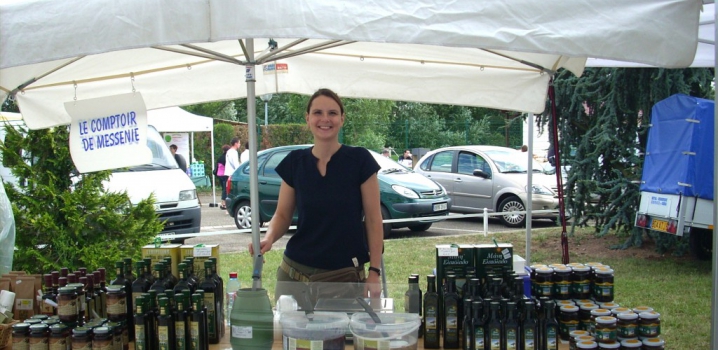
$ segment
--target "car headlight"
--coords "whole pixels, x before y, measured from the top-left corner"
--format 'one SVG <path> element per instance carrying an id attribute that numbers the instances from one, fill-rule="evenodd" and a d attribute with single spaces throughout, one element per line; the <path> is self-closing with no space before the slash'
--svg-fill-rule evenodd
<path id="1" fill-rule="evenodd" d="M 179 196 L 179 201 L 185 201 L 197 199 L 196 190 L 183 190 L 185 191 L 180 191 Z"/>
<path id="2" fill-rule="evenodd" d="M 392 189 L 399 194 L 405 197 L 409 198 L 418 199 L 419 195 L 414 191 L 406 187 L 399 185 L 392 185 Z"/>
<path id="3" fill-rule="evenodd" d="M 553 196 L 554 194 L 552 190 L 547 187 L 543 185 L 533 184 L 532 187 L 532 193 L 534 194 L 549 195 Z M 527 193 L 528 191 L 528 186 L 527 188 Z"/>

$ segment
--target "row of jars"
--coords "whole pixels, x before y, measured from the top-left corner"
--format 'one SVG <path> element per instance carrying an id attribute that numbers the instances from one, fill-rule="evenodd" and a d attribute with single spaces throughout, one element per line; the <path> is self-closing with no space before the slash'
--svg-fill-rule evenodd
<path id="1" fill-rule="evenodd" d="M 659 337 L 651 338 L 647 338 L 642 340 L 638 339 L 630 339 L 607 341 L 600 341 L 593 336 L 589 335 L 586 331 L 578 330 L 571 332 L 568 350 L 583 350 L 606 349 L 635 350 L 663 350 L 665 347 L 665 341 Z"/>
<path id="2" fill-rule="evenodd" d="M 12 350 L 90 350 L 94 347 L 106 350 L 129 350 L 129 339 L 126 325 L 122 322 L 112 322 L 105 319 L 96 319 L 80 327 L 75 323 L 67 323 L 61 322 L 58 316 L 35 315 L 30 319 L 12 325 Z"/>
<path id="3" fill-rule="evenodd" d="M 559 300 L 580 299 L 587 299 L 591 298 L 599 302 L 610 302 L 614 300 L 614 271 L 609 266 L 596 262 L 583 264 L 577 263 L 565 265 L 561 264 L 553 264 L 549 265 L 537 264 L 531 266 L 531 291 L 537 298 L 547 297 Z"/>

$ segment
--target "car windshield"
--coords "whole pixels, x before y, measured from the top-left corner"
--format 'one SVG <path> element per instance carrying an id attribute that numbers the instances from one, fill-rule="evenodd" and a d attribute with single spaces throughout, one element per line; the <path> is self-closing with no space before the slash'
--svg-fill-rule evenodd
<path id="1" fill-rule="evenodd" d="M 380 172 L 384 174 L 393 173 L 408 173 L 413 171 L 407 168 L 394 161 L 393 159 L 382 156 L 382 155 L 372 151 L 370 152 L 380 166 L 381 167 Z"/>
<path id="2" fill-rule="evenodd" d="M 155 170 L 176 169 L 178 166 L 169 148 L 157 130 L 152 126 L 148 126 L 147 139 L 147 145 L 152 154 L 152 159 L 151 163 L 127 168 L 113 170 L 114 172 L 129 171 L 146 171 Z"/>
<path id="3" fill-rule="evenodd" d="M 495 164 L 501 173 L 527 173 L 527 159 L 528 153 L 512 150 L 489 150 L 485 152 Z M 543 167 L 535 160 L 533 160 L 533 172 L 544 173 Z"/>

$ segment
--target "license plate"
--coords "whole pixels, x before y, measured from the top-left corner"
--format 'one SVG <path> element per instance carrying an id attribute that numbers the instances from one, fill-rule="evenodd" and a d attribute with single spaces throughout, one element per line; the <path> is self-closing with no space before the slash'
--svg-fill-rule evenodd
<path id="1" fill-rule="evenodd" d="M 668 230 L 669 222 L 664 220 L 654 219 L 653 219 L 651 223 L 651 229 L 658 231 L 667 232 L 668 232 Z"/>
<path id="2" fill-rule="evenodd" d="M 438 203 L 433 205 L 433 210 L 434 212 L 438 211 L 442 211 L 447 210 L 447 203 Z"/>

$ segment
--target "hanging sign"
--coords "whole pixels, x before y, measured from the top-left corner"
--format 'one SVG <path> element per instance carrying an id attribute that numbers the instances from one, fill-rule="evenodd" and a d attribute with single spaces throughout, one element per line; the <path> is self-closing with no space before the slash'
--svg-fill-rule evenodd
<path id="1" fill-rule="evenodd" d="M 65 102 L 65 108 L 71 118 L 70 137 L 69 143 L 71 155 L 76 168 L 82 173 L 133 166 L 151 163 L 153 155 L 147 145 L 147 110 L 141 95 L 138 91 L 126 94 L 77 101 Z"/>

